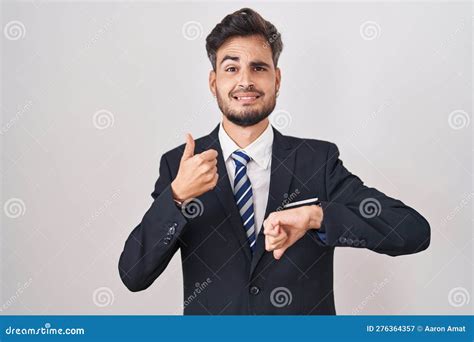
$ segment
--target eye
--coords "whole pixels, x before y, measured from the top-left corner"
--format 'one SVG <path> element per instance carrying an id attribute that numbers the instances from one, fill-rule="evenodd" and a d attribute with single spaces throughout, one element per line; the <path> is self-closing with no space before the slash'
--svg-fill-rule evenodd
<path id="1" fill-rule="evenodd" d="M 229 67 L 225 69 L 226 72 L 230 71 L 231 72 L 235 71 L 237 69 L 234 67 Z"/>
<path id="2" fill-rule="evenodd" d="M 263 67 L 260 67 L 259 66 L 255 67 L 255 70 L 258 71 L 263 71 L 267 70 Z"/>

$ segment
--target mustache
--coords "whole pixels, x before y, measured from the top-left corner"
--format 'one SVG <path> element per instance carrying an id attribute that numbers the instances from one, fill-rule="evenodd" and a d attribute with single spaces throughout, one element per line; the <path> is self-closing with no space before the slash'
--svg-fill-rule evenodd
<path id="1" fill-rule="evenodd" d="M 232 93 L 231 92 L 231 96 L 235 96 L 242 93 L 255 93 L 259 95 L 257 96 L 261 96 L 265 94 L 263 92 L 253 88 L 252 86 L 252 88 L 242 89 Z"/>

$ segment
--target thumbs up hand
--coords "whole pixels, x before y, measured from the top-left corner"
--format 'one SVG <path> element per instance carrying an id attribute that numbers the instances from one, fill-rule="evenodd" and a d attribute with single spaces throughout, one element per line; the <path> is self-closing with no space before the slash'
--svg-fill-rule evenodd
<path id="1" fill-rule="evenodd" d="M 185 148 L 180 163 L 179 169 L 176 177 L 171 184 L 174 199 L 182 202 L 188 199 L 196 197 L 212 189 L 216 186 L 218 180 L 217 165 L 217 158 L 218 152 L 212 149 L 207 150 L 199 154 L 194 155 L 195 142 L 191 134 L 187 134 Z"/>

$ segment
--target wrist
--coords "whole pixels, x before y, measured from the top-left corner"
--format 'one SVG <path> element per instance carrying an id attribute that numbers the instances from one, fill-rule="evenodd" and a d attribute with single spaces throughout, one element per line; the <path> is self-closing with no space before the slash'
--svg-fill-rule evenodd
<path id="1" fill-rule="evenodd" d="M 174 180 L 171 184 L 172 196 L 174 201 L 180 203 L 178 204 L 182 204 L 185 200 L 185 197 L 182 195 L 180 190 L 175 181 Z"/>
<path id="2" fill-rule="evenodd" d="M 309 218 L 308 229 L 313 229 L 317 230 L 321 227 L 322 215 L 322 208 L 318 205 L 309 205 L 308 208 L 309 214 Z"/>

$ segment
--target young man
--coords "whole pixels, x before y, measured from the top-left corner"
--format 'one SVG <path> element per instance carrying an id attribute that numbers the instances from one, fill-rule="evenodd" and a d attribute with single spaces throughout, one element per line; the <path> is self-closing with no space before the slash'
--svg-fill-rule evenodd
<path id="1" fill-rule="evenodd" d="M 336 145 L 325 141 L 284 136 L 270 125 L 268 117 L 275 107 L 281 80 L 281 72 L 277 65 L 283 45 L 277 29 L 253 10 L 244 8 L 225 17 L 208 35 L 206 47 L 212 66 L 209 78 L 209 86 L 222 113 L 222 122 L 208 135 L 195 140 L 188 134 L 186 143 L 164 154 L 161 159 L 160 174 L 152 194 L 154 201 L 140 223 L 132 232 L 126 243 L 119 262 L 119 270 L 122 281 L 132 292 L 147 289 L 164 270 L 177 250 L 181 249 L 184 284 L 184 314 L 335 314 L 333 290 L 333 253 L 336 246 L 363 248 L 393 256 L 418 252 L 428 248 L 430 241 L 430 225 L 417 211 L 373 188 L 368 187 L 344 167 Z"/>

